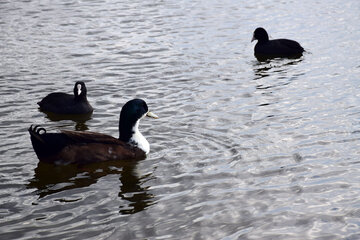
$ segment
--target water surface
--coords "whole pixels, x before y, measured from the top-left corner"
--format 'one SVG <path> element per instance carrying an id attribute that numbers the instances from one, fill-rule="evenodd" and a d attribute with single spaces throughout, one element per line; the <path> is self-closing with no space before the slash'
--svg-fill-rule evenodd
<path id="1" fill-rule="evenodd" d="M 359 83 L 360 63 L 360 1 L 258 1 L 254 2 L 224 1 L 8 1 L 0 1 L 0 132 L 1 138 L 0 239 L 356 239 L 360 238 L 360 183 L 360 130 Z M 32 124 L 41 124 L 50 132 L 62 129 L 95 131 L 118 136 L 118 120 L 120 109 L 126 101 L 136 97 L 145 99 L 151 110 L 160 116 L 159 120 L 145 119 L 141 122 L 141 130 L 151 144 L 151 152 L 147 159 L 134 163 L 109 163 L 84 166 L 56 166 L 40 164 L 32 148 L 27 129 Z M 86 81 L 89 99 L 95 110 L 90 119 L 74 121 L 51 118 L 38 111 L 36 102 L 49 93 L 55 91 L 71 92 L 75 81 Z M 259 63 L 253 55 L 252 31 L 259 26 L 266 28 L 272 38 L 288 38 L 298 40 L 307 51 L 300 59 L 276 59 Z"/>

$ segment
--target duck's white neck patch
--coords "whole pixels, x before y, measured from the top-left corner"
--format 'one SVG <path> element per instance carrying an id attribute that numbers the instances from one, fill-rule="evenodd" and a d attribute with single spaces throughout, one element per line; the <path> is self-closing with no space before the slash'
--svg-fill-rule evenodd
<path id="1" fill-rule="evenodd" d="M 77 84 L 77 90 L 79 96 L 81 93 L 81 84 Z"/>
<path id="2" fill-rule="evenodd" d="M 141 149 L 147 154 L 148 154 L 150 150 L 150 146 L 148 142 L 145 137 L 141 134 L 138 128 L 140 120 L 140 118 L 135 124 L 132 130 L 133 134 L 131 138 L 130 139 L 130 143 L 136 146 Z"/>

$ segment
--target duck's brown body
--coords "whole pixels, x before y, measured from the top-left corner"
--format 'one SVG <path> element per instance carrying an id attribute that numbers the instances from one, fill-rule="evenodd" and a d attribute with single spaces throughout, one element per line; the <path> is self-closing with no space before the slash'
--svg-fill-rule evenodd
<path id="1" fill-rule="evenodd" d="M 137 160 L 144 159 L 146 156 L 145 152 L 138 148 L 122 141 L 111 136 L 99 133 L 91 132 L 63 131 L 59 133 L 46 133 L 45 129 L 36 127 L 34 128 L 30 127 L 29 130 L 33 147 L 40 161 L 44 162 L 60 164 L 69 164 L 71 163 L 82 164 L 94 162 L 99 162 L 113 160 Z M 40 132 L 44 130 L 44 134 Z"/>

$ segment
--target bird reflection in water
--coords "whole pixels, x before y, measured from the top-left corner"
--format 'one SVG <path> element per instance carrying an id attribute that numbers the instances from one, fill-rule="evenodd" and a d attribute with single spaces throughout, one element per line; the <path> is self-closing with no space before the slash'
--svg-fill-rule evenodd
<path id="1" fill-rule="evenodd" d="M 120 191 L 118 195 L 121 199 L 126 200 L 130 203 L 129 204 L 120 206 L 120 213 L 124 214 L 131 214 L 142 211 L 142 210 L 151 205 L 154 204 L 154 195 L 148 193 L 148 187 L 142 187 L 142 184 L 151 179 L 151 174 L 147 174 L 139 178 L 135 172 L 135 166 L 124 166 L 120 179 L 122 184 L 120 187 Z"/>
<path id="2" fill-rule="evenodd" d="M 144 187 L 142 186 L 146 181 L 150 179 L 152 174 L 148 174 L 140 177 L 136 172 L 136 162 L 129 162 L 125 161 L 119 162 L 110 162 L 97 163 L 86 165 L 56 165 L 39 162 L 34 174 L 34 176 L 27 185 L 27 188 L 37 188 L 36 193 L 39 197 L 39 199 L 52 194 L 73 189 L 87 187 L 97 182 L 100 178 L 110 174 L 115 174 L 120 175 L 120 190 L 118 196 L 122 199 L 119 212 L 122 214 L 132 214 L 143 210 L 154 203 L 154 196 L 149 191 L 149 187 Z M 66 200 L 62 199 L 61 202 L 71 202 L 80 200 L 81 199 L 71 200 Z"/>
<path id="3" fill-rule="evenodd" d="M 270 76 L 274 75 L 274 73 L 286 74 L 291 66 L 292 66 L 296 65 L 303 61 L 303 58 L 287 58 L 285 59 L 277 58 L 275 59 L 268 59 L 261 61 L 254 61 L 253 68 L 255 76 L 254 80 L 256 80 Z"/>
<path id="4" fill-rule="evenodd" d="M 84 114 L 73 115 L 65 114 L 57 114 L 49 112 L 42 112 L 46 114 L 46 118 L 47 118 L 52 121 L 56 122 L 64 120 L 73 120 L 71 121 L 75 122 L 75 130 L 78 131 L 82 131 L 89 130 L 88 125 L 87 127 L 86 121 L 90 120 L 92 117 L 92 113 Z"/>

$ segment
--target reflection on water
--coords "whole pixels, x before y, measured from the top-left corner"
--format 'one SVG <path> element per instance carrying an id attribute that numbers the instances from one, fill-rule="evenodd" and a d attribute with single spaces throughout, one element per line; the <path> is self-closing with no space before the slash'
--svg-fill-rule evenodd
<path id="1" fill-rule="evenodd" d="M 88 171 L 85 170 L 76 165 L 59 165 L 50 164 L 39 162 L 37 166 L 34 170 L 34 177 L 28 182 L 30 182 L 27 186 L 30 188 L 37 188 L 36 192 L 39 196 L 41 198 L 50 194 L 63 191 L 69 189 L 84 187 L 89 186 L 97 181 L 97 179 L 103 176 L 102 171 L 100 173 Z M 90 176 L 93 174 L 94 178 Z"/>
<path id="2" fill-rule="evenodd" d="M 68 165 L 56 165 L 39 162 L 34 171 L 34 176 L 27 185 L 27 188 L 31 189 L 36 188 L 36 194 L 41 198 L 45 197 L 52 194 L 73 189 L 78 189 L 86 187 L 96 183 L 101 178 L 111 174 L 120 175 L 120 190 L 118 195 L 121 199 L 125 200 L 120 207 L 120 214 L 132 214 L 143 210 L 154 203 L 153 198 L 155 197 L 148 190 L 149 187 L 143 187 L 142 185 L 151 178 L 151 174 L 147 174 L 143 176 L 139 176 L 136 172 L 136 162 L 113 162 L 109 161 L 104 163 L 96 163 L 88 165 L 76 165 L 72 164 Z M 69 201 L 65 199 L 60 200 L 63 202 Z"/>
<path id="3" fill-rule="evenodd" d="M 151 178 L 151 174 L 147 174 L 143 176 L 139 177 L 135 172 L 135 164 L 131 164 L 129 165 L 125 165 L 122 170 L 120 178 L 120 182 L 122 183 L 118 196 L 122 199 L 127 201 L 129 204 L 120 206 L 120 214 L 132 214 L 136 213 L 145 209 L 149 206 L 155 203 L 153 199 L 154 199 L 154 195 L 148 192 L 149 187 L 143 187 L 142 185 Z"/>
<path id="4" fill-rule="evenodd" d="M 89 130 L 89 129 L 85 122 L 76 122 L 75 129 L 77 131 L 82 131 Z"/>
<path id="5" fill-rule="evenodd" d="M 71 121 L 75 122 L 75 130 L 78 131 L 84 131 L 89 129 L 86 123 L 86 121 L 91 120 L 92 116 L 92 113 L 86 114 L 73 115 L 67 114 L 59 114 L 48 112 L 43 112 L 49 120 L 57 122 L 59 121 L 66 120 L 73 120 Z M 38 110 L 41 112 L 43 111 Z"/>
<path id="6" fill-rule="evenodd" d="M 289 70 L 291 66 L 295 66 L 303 61 L 303 58 L 293 59 L 282 59 L 276 58 L 278 59 L 271 59 L 273 60 L 268 59 L 264 61 L 258 62 L 254 61 L 253 66 L 255 76 L 254 80 L 256 80 L 267 77 L 274 73 L 287 73 Z"/>

